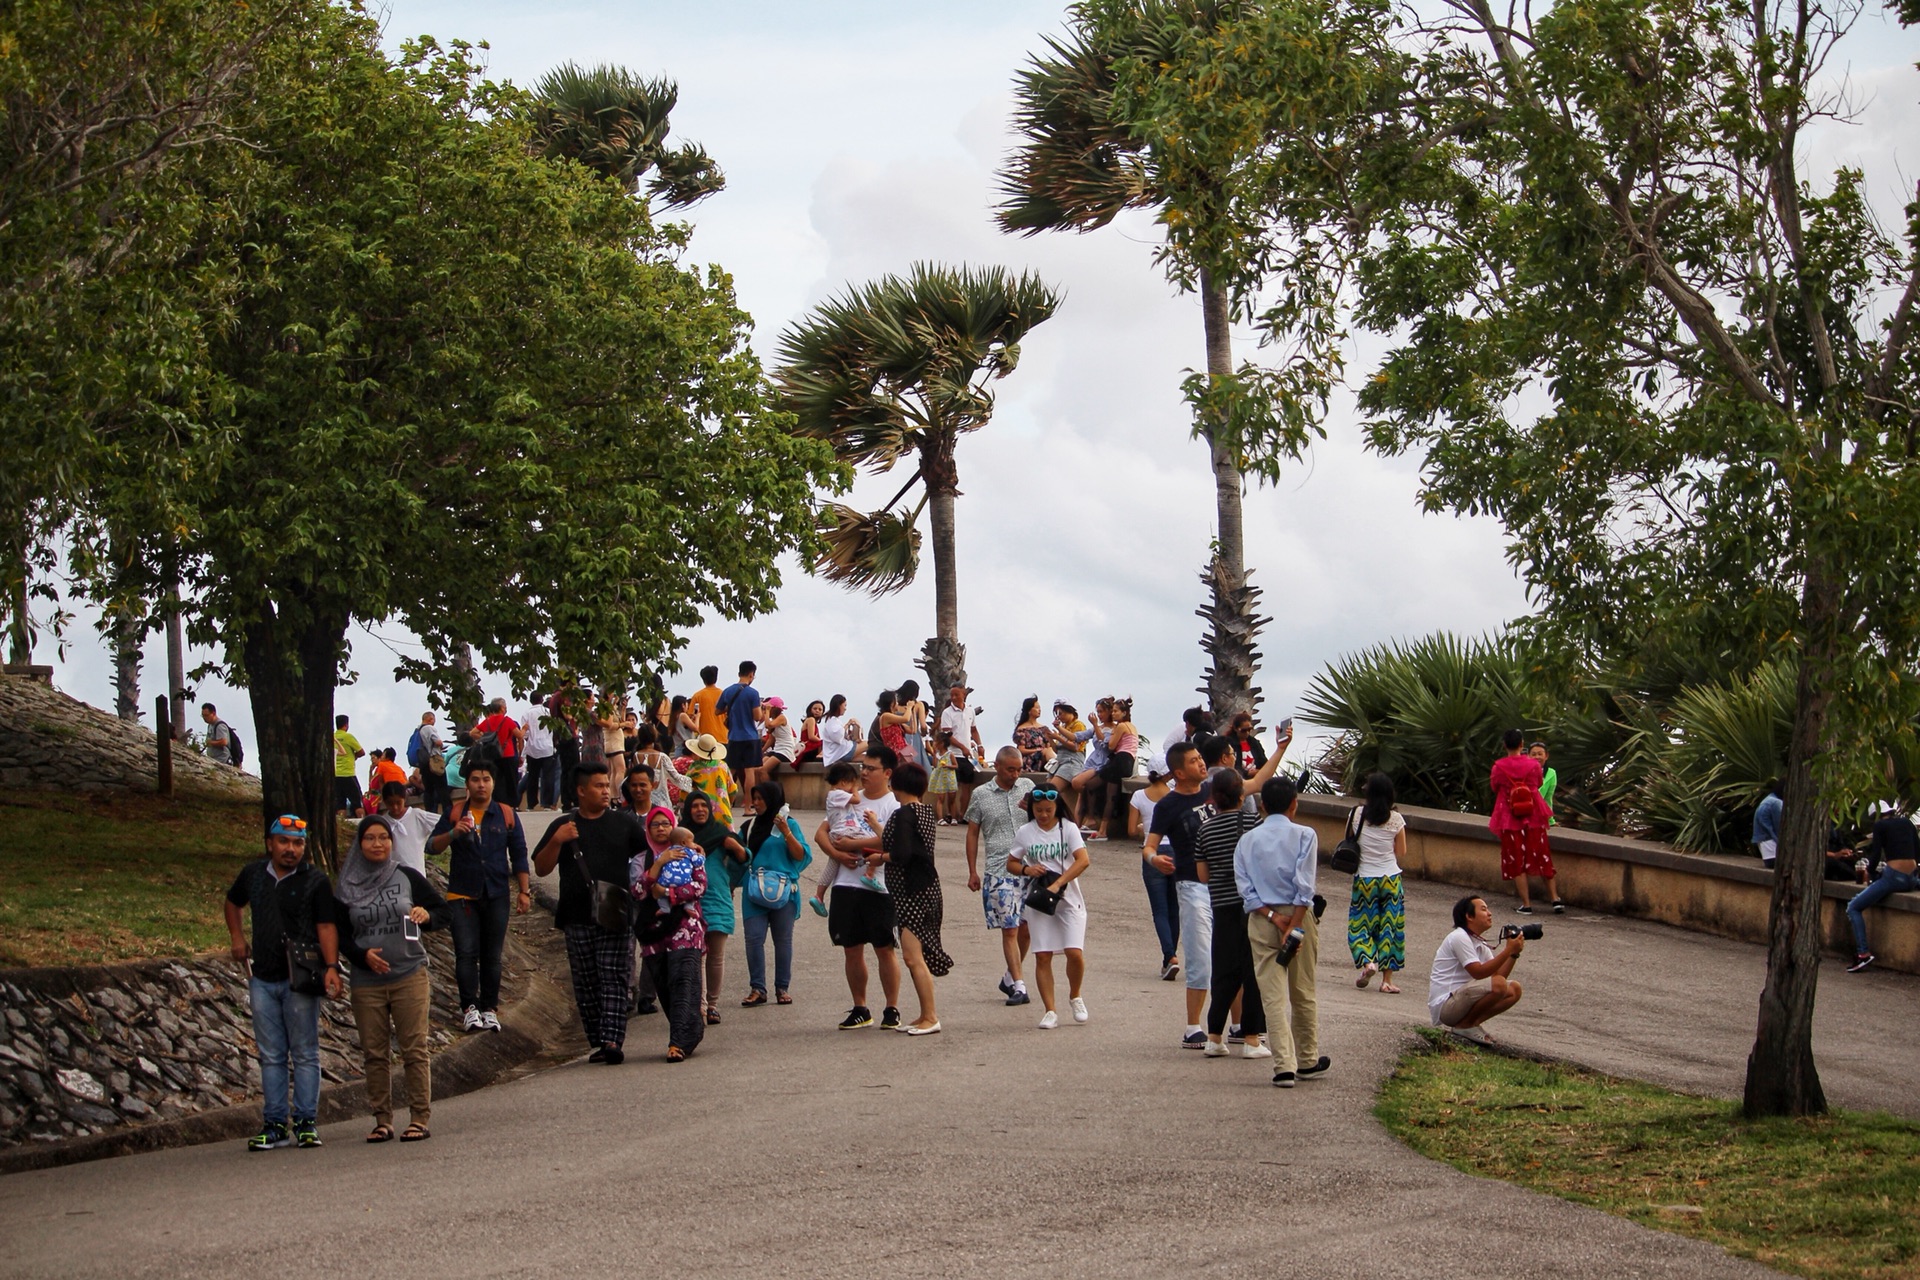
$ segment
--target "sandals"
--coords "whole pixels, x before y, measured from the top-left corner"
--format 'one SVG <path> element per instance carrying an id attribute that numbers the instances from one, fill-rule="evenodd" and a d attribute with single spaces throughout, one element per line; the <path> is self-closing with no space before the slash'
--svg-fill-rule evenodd
<path id="1" fill-rule="evenodd" d="M 741 1001 L 741 1007 L 748 1008 L 764 1006 L 770 1002 L 764 991 L 752 990 L 748 997 Z"/>
<path id="2" fill-rule="evenodd" d="M 1356 980 L 1356 986 L 1361 989 L 1365 989 L 1379 972 L 1378 965 L 1368 961 L 1360 970 Z"/>
<path id="3" fill-rule="evenodd" d="M 678 1045 L 670 1045 L 666 1053 L 666 1060 L 670 1063 L 678 1063 L 686 1061 L 689 1054 Z"/>
<path id="4" fill-rule="evenodd" d="M 411 1122 L 399 1138 L 403 1142 L 415 1142 L 427 1140 L 431 1135 L 427 1127 L 417 1122 Z"/>
<path id="5" fill-rule="evenodd" d="M 1383 981 L 1379 989 L 1382 994 L 1400 994 L 1403 989 L 1389 981 Z"/>
<path id="6" fill-rule="evenodd" d="M 704 1015 L 706 1025 L 716 1025 L 720 1023 L 722 1019 L 717 1007 L 709 1006 L 706 1010 Z"/>
<path id="7" fill-rule="evenodd" d="M 370 1144 L 387 1142 L 393 1140 L 395 1133 L 391 1125 L 382 1123 L 376 1125 L 366 1138 L 366 1142 Z"/>
<path id="8" fill-rule="evenodd" d="M 793 1004 L 793 997 L 789 994 L 785 992 L 779 992 L 776 996 L 775 1003 L 783 1006 Z"/>

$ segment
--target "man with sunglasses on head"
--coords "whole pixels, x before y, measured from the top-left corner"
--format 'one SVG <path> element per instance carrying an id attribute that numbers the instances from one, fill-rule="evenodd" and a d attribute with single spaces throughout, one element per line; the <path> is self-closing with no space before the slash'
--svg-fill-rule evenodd
<path id="1" fill-rule="evenodd" d="M 264 1096 L 262 1130 L 248 1141 L 249 1152 L 287 1147 L 316 1148 L 323 1145 L 315 1127 L 321 1082 L 318 1017 L 320 999 L 336 997 L 341 989 L 332 891 L 326 876 L 308 860 L 308 823 L 296 815 L 283 814 L 268 826 L 265 857 L 244 867 L 225 896 L 224 915 L 230 933 L 232 958 L 249 974 L 249 1003 Z M 252 935 L 250 943 L 242 927 L 242 908 L 251 914 Z M 289 1082 L 292 1088 L 292 1110 L 289 1116 Z"/>
<path id="2" fill-rule="evenodd" d="M 998 986 L 1009 1006 L 1029 1004 L 1030 998 L 1022 978 L 1029 945 L 1028 929 L 1023 916 L 1026 880 L 1008 872 L 1007 859 L 1016 834 L 1027 818 L 1021 804 L 1035 791 L 1034 784 L 1021 776 L 1022 753 L 1012 745 L 1002 747 L 994 758 L 994 776 L 975 788 L 964 815 L 970 890 L 980 891 L 988 929 L 999 930 L 1007 968 Z M 1050 779 L 1045 789 L 1059 799 L 1059 782 Z M 984 869 L 979 858 L 984 851 Z"/>
<path id="3" fill-rule="evenodd" d="M 823 837 L 824 851 L 837 865 L 830 898 L 828 921 L 829 939 L 844 952 L 846 977 L 854 1005 L 838 1028 L 845 1030 L 863 1029 L 874 1024 L 867 1002 L 868 982 L 865 947 L 874 948 L 885 1003 L 881 1024 L 883 1029 L 898 1029 L 901 1020 L 897 1005 L 900 978 L 894 906 L 885 886 L 884 867 L 872 873 L 873 888 L 862 882 L 868 876 L 866 857 L 881 848 L 881 832 L 899 803 L 892 792 L 891 775 L 898 762 L 895 752 L 883 746 L 870 746 L 861 768 L 861 793 L 856 803 L 868 819 L 869 834 L 855 838 Z"/>

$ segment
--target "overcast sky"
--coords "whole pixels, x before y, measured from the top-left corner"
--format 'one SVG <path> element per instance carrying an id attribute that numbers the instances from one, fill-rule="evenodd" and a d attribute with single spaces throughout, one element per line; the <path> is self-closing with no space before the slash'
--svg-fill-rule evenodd
<path id="1" fill-rule="evenodd" d="M 728 189 L 686 214 L 696 228 L 689 260 L 725 266 L 756 325 L 755 346 L 770 364 L 780 331 L 833 292 L 923 260 L 1032 268 L 1065 293 L 1059 314 L 1029 336 L 1019 369 L 1000 385 L 995 420 L 959 447 L 958 549 L 961 632 L 989 740 L 1006 741 L 1021 696 L 1066 697 L 1085 710 L 1100 693 L 1133 694 L 1138 722 L 1157 741 L 1199 697 L 1201 570 L 1214 527 L 1211 475 L 1178 389 L 1185 372 L 1204 362 L 1198 303 L 1169 287 L 1151 261 L 1156 229 L 1141 217 L 1083 236 L 1004 237 L 991 222 L 996 172 L 1006 151 L 1012 73 L 1062 21 L 1063 5 L 996 0 L 936 3 L 507 3 L 395 0 L 386 19 L 389 45 L 416 34 L 488 42 L 491 75 L 528 85 L 557 63 L 610 61 L 679 82 L 674 134 L 701 142 L 727 171 Z M 1247 562 L 1264 594 L 1263 723 L 1279 720 L 1324 664 L 1358 647 L 1442 629 L 1478 634 L 1527 610 L 1495 522 L 1420 514 L 1416 462 L 1367 454 L 1343 405 L 1311 455 L 1278 486 L 1249 490 L 1245 506 Z M 691 693 L 699 665 L 758 661 L 761 689 L 795 703 L 845 692 L 864 720 L 879 689 L 922 674 L 912 664 L 934 623 L 930 547 L 922 582 L 879 602 L 811 579 L 789 562 L 775 612 L 749 623 L 711 622 L 693 635 L 672 690 Z M 1918 41 L 1871 11 L 1847 46 L 1860 123 L 1821 132 L 1816 170 L 1847 163 L 1866 166 L 1876 203 L 1895 226 L 1912 180 Z M 396 624 L 350 634 L 359 681 L 336 695 L 366 745 L 401 745 L 426 704 L 423 690 L 392 681 L 392 652 L 411 643 Z M 67 692 L 111 706 L 109 661 L 83 620 L 57 678 Z M 244 695 L 203 684 L 235 723 L 252 740 Z M 882 502 L 905 477 L 862 478 L 851 502 Z M 162 649 L 150 646 L 143 703 L 164 689 Z"/>

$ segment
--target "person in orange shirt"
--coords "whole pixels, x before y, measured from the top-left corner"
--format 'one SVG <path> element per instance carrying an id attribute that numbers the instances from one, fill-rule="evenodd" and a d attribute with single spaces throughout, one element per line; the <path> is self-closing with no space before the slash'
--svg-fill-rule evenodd
<path id="1" fill-rule="evenodd" d="M 397 762 L 397 752 L 392 747 L 376 754 L 377 758 L 371 769 L 372 777 L 371 790 L 376 796 L 386 782 L 398 782 L 404 787 L 408 781 L 408 774 Z"/>
<path id="2" fill-rule="evenodd" d="M 716 710 L 722 691 L 717 685 L 718 667 L 710 665 L 699 670 L 704 687 L 687 701 L 697 711 L 699 732 L 710 735 L 719 743 L 725 745 L 728 741 L 726 718 Z"/>

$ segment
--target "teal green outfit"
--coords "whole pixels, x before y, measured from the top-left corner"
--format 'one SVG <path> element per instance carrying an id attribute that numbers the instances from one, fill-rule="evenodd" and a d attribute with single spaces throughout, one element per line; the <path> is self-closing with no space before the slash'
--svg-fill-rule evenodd
<path id="1" fill-rule="evenodd" d="M 786 873 L 794 884 L 787 903 L 797 911 L 800 901 L 800 875 L 813 861 L 812 852 L 795 820 L 790 816 L 787 820 L 788 827 L 803 849 L 805 857 L 797 860 L 790 855 L 786 840 L 778 830 L 771 830 L 758 849 L 753 851 L 748 866 L 739 875 L 743 887 L 752 868 L 765 867 Z M 741 909 L 746 919 L 751 919 L 768 914 L 768 910 L 758 904 L 749 896 L 743 895 Z M 751 821 L 739 831 L 741 843 L 745 845 Z"/>
<path id="2" fill-rule="evenodd" d="M 1543 779 L 1540 789 L 1542 799 L 1550 812 L 1554 807 L 1554 796 L 1557 785 L 1557 772 L 1549 767 L 1544 770 Z M 1555 819 L 1549 817 L 1549 825 L 1557 825 Z"/>

